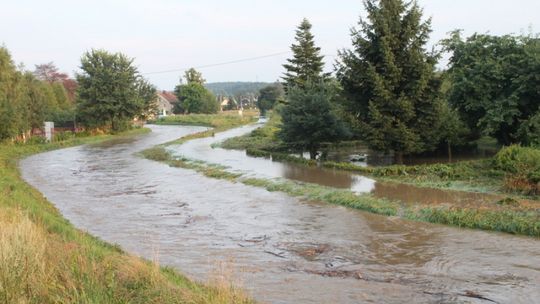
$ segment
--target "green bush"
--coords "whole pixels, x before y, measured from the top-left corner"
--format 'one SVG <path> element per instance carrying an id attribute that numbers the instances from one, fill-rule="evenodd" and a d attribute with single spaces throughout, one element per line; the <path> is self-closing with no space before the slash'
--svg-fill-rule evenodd
<path id="1" fill-rule="evenodd" d="M 73 132 L 69 131 L 64 131 L 66 132 L 59 132 L 54 134 L 54 140 L 57 141 L 62 141 L 70 139 L 75 137 Z"/>
<path id="2" fill-rule="evenodd" d="M 528 147 L 522 147 L 518 145 L 513 145 L 502 149 L 493 159 L 493 166 L 497 169 L 501 170 L 507 173 L 505 183 L 505 187 L 509 190 L 522 192 L 528 194 L 536 194 L 540 193 L 540 149 Z"/>
<path id="3" fill-rule="evenodd" d="M 506 172 L 520 174 L 527 174 L 534 171 L 540 170 L 540 149 L 528 147 L 522 147 L 518 145 L 511 145 L 513 146 L 506 147 L 500 150 L 494 158 L 494 166 L 497 168 Z"/>
<path id="4" fill-rule="evenodd" d="M 29 145 L 40 144 L 45 144 L 47 141 L 45 137 L 41 136 L 33 136 L 25 143 Z"/>

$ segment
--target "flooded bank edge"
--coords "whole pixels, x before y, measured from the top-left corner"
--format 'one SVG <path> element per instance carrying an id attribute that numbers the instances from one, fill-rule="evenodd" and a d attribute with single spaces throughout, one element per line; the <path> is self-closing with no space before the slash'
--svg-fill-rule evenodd
<path id="1" fill-rule="evenodd" d="M 141 151 L 138 155 L 148 159 L 162 162 L 174 167 L 194 170 L 208 177 L 242 183 L 249 186 L 261 187 L 271 192 L 277 191 L 285 193 L 291 196 L 338 205 L 387 216 L 395 216 L 409 220 L 441 224 L 465 228 L 502 232 L 540 238 L 540 216 L 536 210 L 526 210 L 514 209 L 509 206 L 503 206 L 493 210 L 482 208 L 455 206 L 446 204 L 435 205 L 418 203 L 414 204 L 406 204 L 394 199 L 375 197 L 369 194 L 358 194 L 351 191 L 310 183 L 295 181 L 283 178 L 275 179 L 247 177 L 243 174 L 227 171 L 227 167 L 181 156 L 176 158 L 166 147 L 173 145 L 181 145 L 190 140 L 214 136 L 216 130 L 210 129 L 205 131 L 185 136 L 176 140 Z M 220 133 L 235 127 L 219 128 Z M 389 181 L 397 185 L 403 184 L 401 182 Z"/>

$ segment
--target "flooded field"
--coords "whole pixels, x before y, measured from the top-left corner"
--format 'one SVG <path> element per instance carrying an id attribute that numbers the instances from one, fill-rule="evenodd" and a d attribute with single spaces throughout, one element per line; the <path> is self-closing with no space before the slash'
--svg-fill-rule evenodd
<path id="1" fill-rule="evenodd" d="M 134 138 L 111 141 L 99 145 L 75 147 L 36 155 L 21 161 L 23 177 L 38 189 L 61 210 L 65 217 L 77 226 L 107 241 L 119 244 L 128 251 L 178 268 L 192 278 L 205 281 L 217 274 L 225 262 L 226 273 L 258 300 L 267 303 L 488 303 L 535 303 L 540 299 L 540 240 L 497 233 L 467 230 L 384 217 L 337 206 L 305 201 L 241 184 L 207 178 L 193 171 L 175 168 L 134 156 L 136 152 L 202 129 L 198 127 L 151 126 L 153 133 Z M 224 138 L 250 131 L 251 126 L 219 134 L 212 138 L 191 141 L 184 145 L 170 147 L 178 154 L 228 166 L 249 175 L 269 177 L 283 177 L 365 192 L 389 192 L 372 179 L 356 175 L 317 168 L 296 167 L 266 160 L 246 157 L 244 152 L 212 149 L 211 144 Z M 408 193 L 409 201 L 420 199 Z M 398 188 L 394 193 L 407 192 Z"/>

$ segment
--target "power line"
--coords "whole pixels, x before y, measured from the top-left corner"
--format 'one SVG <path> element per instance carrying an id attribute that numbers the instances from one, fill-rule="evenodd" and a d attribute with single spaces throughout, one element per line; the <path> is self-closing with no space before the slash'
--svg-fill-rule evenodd
<path id="1" fill-rule="evenodd" d="M 287 52 L 282 52 L 265 55 L 262 56 L 252 57 L 240 59 L 224 62 L 205 65 L 175 69 L 169 70 L 159 71 L 153 72 L 143 73 L 143 75 L 158 74 L 170 73 L 175 72 L 181 72 L 189 69 L 190 68 L 200 69 L 212 67 L 225 65 L 244 62 L 257 60 L 272 57 L 274 57 L 290 53 L 292 51 L 285 51 Z"/>

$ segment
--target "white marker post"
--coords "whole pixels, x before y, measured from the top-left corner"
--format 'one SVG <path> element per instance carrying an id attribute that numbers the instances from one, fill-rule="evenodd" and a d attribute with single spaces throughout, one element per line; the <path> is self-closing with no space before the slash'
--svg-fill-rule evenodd
<path id="1" fill-rule="evenodd" d="M 54 126 L 54 122 L 45 122 L 44 125 L 45 137 L 48 142 L 50 142 L 52 141 Z"/>

